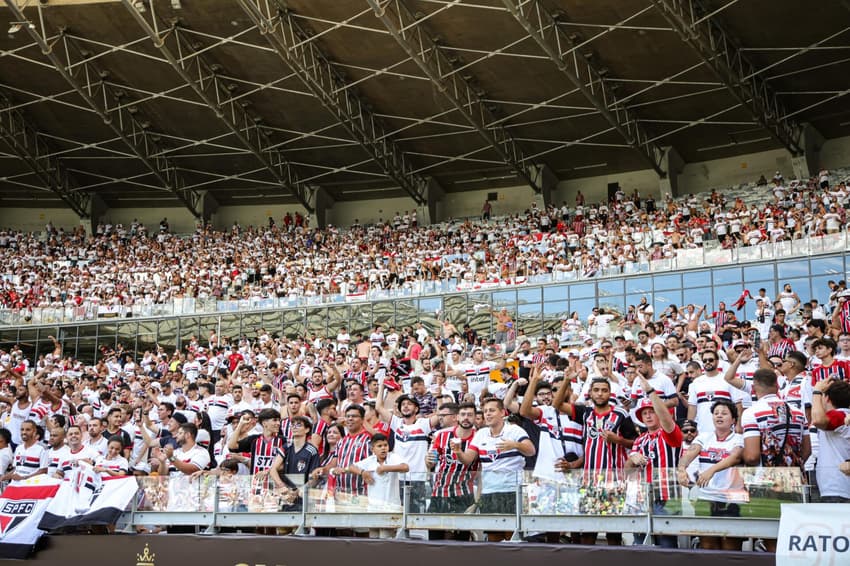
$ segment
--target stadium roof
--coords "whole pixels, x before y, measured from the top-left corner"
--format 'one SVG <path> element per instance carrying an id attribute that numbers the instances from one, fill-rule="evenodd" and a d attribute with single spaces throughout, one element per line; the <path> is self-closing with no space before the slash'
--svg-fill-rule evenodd
<path id="1" fill-rule="evenodd" d="M 0 38 L 0 202 L 14 206 L 67 206 L 84 211 L 94 193 L 109 207 L 167 206 L 181 203 L 197 212 L 199 195 L 209 190 L 220 204 L 300 203 L 313 208 L 318 190 L 336 201 L 409 196 L 423 203 L 430 181 L 448 192 L 523 184 L 540 185 L 539 165 L 564 179 L 650 168 L 663 173 L 662 152 L 671 145 L 687 163 L 783 147 L 801 152 L 800 124 L 809 123 L 826 138 L 850 135 L 850 9 L 846 2 L 781 2 L 759 0 L 231 0 L 16 0 L 4 0 L 8 7 L 0 12 L 10 33 Z"/>

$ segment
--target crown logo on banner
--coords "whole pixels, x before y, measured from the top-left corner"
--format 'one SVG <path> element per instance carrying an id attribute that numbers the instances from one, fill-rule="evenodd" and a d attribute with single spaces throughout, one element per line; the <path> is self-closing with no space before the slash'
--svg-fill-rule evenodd
<path id="1" fill-rule="evenodd" d="M 142 554 L 136 554 L 137 560 L 136 566 L 155 566 L 155 554 L 150 551 L 148 543 L 147 545 L 146 543 Z"/>

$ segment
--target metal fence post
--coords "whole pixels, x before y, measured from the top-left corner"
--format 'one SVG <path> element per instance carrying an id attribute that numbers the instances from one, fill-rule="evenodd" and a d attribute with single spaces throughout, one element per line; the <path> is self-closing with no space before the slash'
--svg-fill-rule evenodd
<path id="1" fill-rule="evenodd" d="M 403 501 L 402 512 L 402 522 L 401 526 L 397 531 L 395 537 L 397 539 L 405 539 L 409 538 L 408 525 L 408 517 L 410 502 L 410 486 L 407 481 L 403 481 L 402 486 L 402 497 Z"/>
<path id="2" fill-rule="evenodd" d="M 510 539 L 510 542 L 522 542 L 523 538 L 522 521 L 522 481 L 521 477 L 517 484 L 515 492 L 515 528 Z"/>
<path id="3" fill-rule="evenodd" d="M 309 497 L 308 495 L 309 491 L 308 484 L 305 483 L 303 486 L 302 507 L 301 514 L 301 521 L 299 526 L 293 533 L 294 536 L 308 536 L 309 532 L 306 526 L 306 520 L 308 501 Z"/>
<path id="4" fill-rule="evenodd" d="M 204 530 L 202 534 L 207 535 L 213 535 L 218 533 L 217 518 L 219 511 L 220 492 L 218 478 L 215 480 L 212 518 L 208 527 Z"/>
<path id="5" fill-rule="evenodd" d="M 647 511 L 647 517 L 646 532 L 643 543 L 644 546 L 654 546 L 653 535 L 653 528 L 654 530 L 653 519 L 654 495 L 652 482 L 649 482 L 646 487 L 646 498 L 647 503 L 646 507 Z M 655 474 L 656 470 L 653 471 Z"/>

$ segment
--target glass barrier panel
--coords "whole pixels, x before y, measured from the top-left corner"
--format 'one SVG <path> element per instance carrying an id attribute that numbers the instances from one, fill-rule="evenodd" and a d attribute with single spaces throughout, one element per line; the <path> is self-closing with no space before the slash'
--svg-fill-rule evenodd
<path id="1" fill-rule="evenodd" d="M 545 478 L 528 475 L 523 486 L 523 513 L 531 515 L 579 515 L 624 516 L 639 515 L 647 513 L 647 484 L 637 470 L 584 470 L 570 470 L 555 477 L 550 476 Z"/>
<path id="2" fill-rule="evenodd" d="M 686 472 L 670 469 L 655 470 L 653 476 L 653 497 L 655 502 L 663 501 L 662 510 L 655 504 L 653 514 L 671 514 L 689 516 L 757 518 L 776 519 L 780 518 L 780 507 L 782 503 L 801 503 L 806 501 L 807 486 L 804 474 L 797 467 L 733 467 L 710 475 L 701 473 L 698 465 L 690 466 Z"/>

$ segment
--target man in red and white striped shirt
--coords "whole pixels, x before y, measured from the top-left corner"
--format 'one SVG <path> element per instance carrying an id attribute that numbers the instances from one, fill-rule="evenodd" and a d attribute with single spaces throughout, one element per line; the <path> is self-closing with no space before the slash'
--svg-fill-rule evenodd
<path id="1" fill-rule="evenodd" d="M 337 492 L 355 495 L 366 495 L 366 485 L 361 475 L 355 475 L 346 472 L 352 465 L 370 456 L 371 448 L 371 436 L 363 427 L 363 422 L 365 415 L 365 409 L 358 405 L 350 405 L 345 412 L 345 423 L 348 434 L 340 440 L 337 449 L 337 455 L 330 463 L 332 474 L 336 475 L 335 482 L 335 488 Z"/>
<path id="2" fill-rule="evenodd" d="M 850 382 L 850 360 L 839 360 L 835 359 L 837 348 L 836 342 L 830 338 L 822 338 L 815 341 L 812 346 L 816 357 L 820 360 L 820 364 L 813 367 L 810 373 L 811 378 L 803 382 L 802 395 L 804 405 L 809 416 L 812 402 L 812 393 L 814 385 L 822 381 L 832 379 L 841 381 Z"/>
<path id="3" fill-rule="evenodd" d="M 668 514 L 665 508 L 666 502 L 677 494 L 677 481 L 675 472 L 679 459 L 684 435 L 674 421 L 665 403 L 643 376 L 639 376 L 643 389 L 650 392 L 648 399 L 644 398 L 637 408 L 636 416 L 647 428 L 647 432 L 642 434 L 635 440 L 626 464 L 627 467 L 644 467 L 646 475 L 646 481 L 652 484 L 657 473 L 658 483 L 653 486 L 655 498 L 653 504 L 655 514 Z M 677 548 L 677 536 L 657 536 L 656 545 L 667 548 Z"/>
<path id="4" fill-rule="evenodd" d="M 438 409 L 438 414 L 457 410 L 457 426 L 440 430 L 434 436 L 426 461 L 429 470 L 434 469 L 432 493 L 429 509 L 429 513 L 463 513 L 474 501 L 474 491 L 475 475 L 479 467 L 478 459 L 472 465 L 466 465 L 456 458 L 452 449 L 452 443 L 459 443 L 461 451 L 466 451 L 475 431 L 475 405 L 471 403 L 450 407 L 454 404 L 445 404 Z"/>

